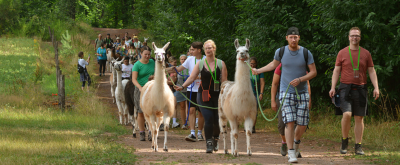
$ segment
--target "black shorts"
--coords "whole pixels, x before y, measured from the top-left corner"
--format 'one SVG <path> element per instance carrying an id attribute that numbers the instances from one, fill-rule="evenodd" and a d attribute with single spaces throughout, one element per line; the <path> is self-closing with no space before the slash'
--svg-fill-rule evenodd
<path id="1" fill-rule="evenodd" d="M 191 92 L 188 90 L 186 94 L 187 98 L 188 98 L 193 102 L 197 104 L 197 93 L 199 92 Z M 193 107 L 197 108 L 195 109 L 199 111 L 199 107 L 195 105 L 192 103 L 190 103 L 190 108 Z"/>
<path id="2" fill-rule="evenodd" d="M 367 112 L 367 104 L 368 100 L 366 96 L 366 106 L 365 104 L 362 108 L 360 105 L 359 96 L 360 95 L 358 91 L 356 90 L 350 90 L 351 98 L 351 100 L 347 101 L 345 98 L 345 90 L 341 90 L 340 93 L 340 108 L 344 114 L 344 112 L 352 112 L 352 115 L 359 116 L 366 116 Z"/>

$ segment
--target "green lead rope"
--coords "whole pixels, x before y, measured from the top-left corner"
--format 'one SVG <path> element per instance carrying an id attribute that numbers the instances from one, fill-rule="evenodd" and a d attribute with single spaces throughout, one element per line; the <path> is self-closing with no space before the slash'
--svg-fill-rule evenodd
<path id="1" fill-rule="evenodd" d="M 283 104 L 287 94 L 288 90 L 290 86 L 290 83 L 288 86 L 285 93 L 284 97 L 276 114 L 274 118 L 270 119 L 267 118 L 263 112 L 261 106 L 259 99 L 259 96 L 257 86 L 257 81 L 255 81 L 255 85 L 256 89 L 257 99 L 256 97 L 259 107 L 259 109 L 264 119 L 268 121 L 271 121 L 275 120 L 278 115 L 279 111 L 280 112 L 282 105 Z M 188 98 L 187 98 L 185 94 L 184 94 L 180 91 L 178 91 L 181 95 L 185 97 L 188 101 L 195 105 L 203 108 L 214 109 L 218 109 L 218 107 L 210 107 L 197 104 L 192 101 Z M 175 86 L 175 84 L 172 80 L 172 79 L 167 72 L 167 77 L 170 79 L 174 86 Z M 300 99 L 300 97 L 297 91 L 297 89 L 295 86 L 295 90 L 297 95 L 297 99 Z M 246 62 L 246 63 L 249 67 L 251 70 L 251 66 Z"/>
<path id="2" fill-rule="evenodd" d="M 288 86 L 286 90 L 285 94 L 278 110 L 274 118 L 270 119 L 267 118 L 263 112 L 261 106 L 259 99 L 258 89 L 257 82 L 256 80 L 255 82 L 256 94 L 257 94 L 256 98 L 258 103 L 259 109 L 264 119 L 268 121 L 272 121 L 276 119 L 281 109 L 287 94 L 288 90 L 290 86 L 290 84 L 288 84 Z M 297 99 L 300 99 L 300 97 L 297 91 L 297 89 L 295 86 L 295 90 L 297 95 Z M 246 60 L 246 63 L 249 67 L 251 70 L 251 67 Z M 253 74 L 252 76 L 254 76 Z"/>

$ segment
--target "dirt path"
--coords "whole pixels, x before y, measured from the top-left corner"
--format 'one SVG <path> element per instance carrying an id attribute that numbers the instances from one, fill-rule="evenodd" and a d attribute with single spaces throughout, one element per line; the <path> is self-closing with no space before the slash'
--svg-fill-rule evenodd
<path id="1" fill-rule="evenodd" d="M 239 157 L 235 157 L 223 154 L 223 144 L 222 138 L 219 143 L 220 150 L 216 153 L 210 154 L 205 154 L 206 144 L 204 141 L 198 142 L 188 142 L 183 139 L 191 132 L 188 130 L 183 130 L 179 129 L 170 129 L 168 136 L 168 152 L 163 152 L 162 149 L 164 141 L 164 132 L 160 132 L 158 142 L 159 148 L 159 152 L 152 152 L 150 141 L 139 141 L 139 138 L 133 138 L 132 135 L 124 135 L 119 138 L 119 142 L 126 146 L 133 146 L 136 150 L 135 154 L 139 159 L 136 164 L 245 164 L 249 163 L 266 164 L 287 164 L 287 157 L 281 156 L 279 149 L 281 144 L 280 136 L 274 132 L 261 132 L 261 130 L 257 130 L 257 133 L 253 134 L 251 140 L 251 144 L 253 156 L 246 156 L 246 148 L 245 135 L 242 129 L 239 135 L 239 140 L 238 144 L 239 152 Z M 346 158 L 339 153 L 339 149 L 340 143 L 333 142 L 328 140 L 311 141 L 305 138 L 300 145 L 303 158 L 299 158 L 299 164 L 371 164 L 371 162 Z M 106 73 L 106 76 L 100 77 L 97 94 L 116 116 L 118 110 L 116 104 L 112 103 L 109 80 L 110 73 Z M 111 29 L 103 29 L 103 33 L 112 33 L 108 31 L 113 31 L 117 33 L 124 33 L 126 29 L 121 30 Z M 228 135 L 227 140 L 227 147 L 230 152 L 230 138 Z M 127 129 L 131 130 L 131 127 L 126 126 Z M 348 150 L 354 150 L 351 146 Z"/>

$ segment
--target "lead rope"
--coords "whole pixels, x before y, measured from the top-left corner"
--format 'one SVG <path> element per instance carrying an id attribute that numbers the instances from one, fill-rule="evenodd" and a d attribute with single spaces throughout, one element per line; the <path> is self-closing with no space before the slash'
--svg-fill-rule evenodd
<path id="1" fill-rule="evenodd" d="M 288 84 L 288 86 L 286 90 L 285 94 L 278 110 L 274 118 L 270 119 L 267 118 L 262 110 L 259 98 L 257 82 L 256 78 L 255 81 L 256 79 L 255 84 L 256 92 L 257 96 L 256 97 L 258 104 L 259 107 L 258 107 L 264 119 L 268 121 L 272 121 L 275 120 L 278 115 L 279 111 L 280 112 L 285 99 L 289 88 L 290 86 L 290 84 Z M 294 87 L 296 92 L 297 98 L 298 99 L 300 99 L 300 97 L 297 91 L 297 89 L 298 88 Z M 251 70 L 251 67 L 246 60 L 246 63 L 249 67 Z M 251 75 L 253 76 L 255 75 Z M 251 77 L 253 78 L 255 77 Z"/>

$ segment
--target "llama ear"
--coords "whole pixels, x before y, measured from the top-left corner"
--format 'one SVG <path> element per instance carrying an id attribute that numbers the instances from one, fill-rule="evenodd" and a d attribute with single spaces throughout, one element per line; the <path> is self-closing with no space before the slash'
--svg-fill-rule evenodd
<path id="1" fill-rule="evenodd" d="M 250 40 L 246 38 L 246 45 L 245 45 L 248 50 L 249 50 L 250 44 Z"/>
<path id="2" fill-rule="evenodd" d="M 240 47 L 238 39 L 235 39 L 234 44 L 236 49 L 238 49 Z"/>
<path id="3" fill-rule="evenodd" d="M 158 49 L 153 41 L 152 44 L 153 50 L 154 50 Z"/>
<path id="4" fill-rule="evenodd" d="M 163 50 L 165 51 L 168 47 L 170 43 L 169 41 L 165 46 L 164 44 Z"/>

